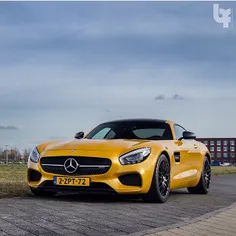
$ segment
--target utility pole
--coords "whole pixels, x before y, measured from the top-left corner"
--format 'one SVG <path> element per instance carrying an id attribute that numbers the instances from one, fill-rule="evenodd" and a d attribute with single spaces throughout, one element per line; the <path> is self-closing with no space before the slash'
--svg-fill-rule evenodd
<path id="1" fill-rule="evenodd" d="M 8 165 L 8 147 L 7 149 L 8 145 L 5 145 L 6 151 L 6 165 Z"/>

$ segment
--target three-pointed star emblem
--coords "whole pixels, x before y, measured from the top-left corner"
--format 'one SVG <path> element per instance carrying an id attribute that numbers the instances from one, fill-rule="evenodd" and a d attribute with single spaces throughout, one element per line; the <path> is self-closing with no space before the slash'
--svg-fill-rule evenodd
<path id="1" fill-rule="evenodd" d="M 64 168 L 67 172 L 71 174 L 75 172 L 76 172 L 77 168 L 78 170 L 79 165 L 77 161 L 73 158 L 68 158 L 64 163 Z"/>

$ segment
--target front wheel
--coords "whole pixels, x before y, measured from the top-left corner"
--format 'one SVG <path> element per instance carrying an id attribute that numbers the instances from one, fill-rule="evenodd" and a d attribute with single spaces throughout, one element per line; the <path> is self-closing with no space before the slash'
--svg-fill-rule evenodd
<path id="1" fill-rule="evenodd" d="M 159 158 L 157 162 L 153 177 L 152 182 L 150 189 L 148 193 L 142 196 L 142 200 L 149 202 L 154 202 L 165 203 L 168 198 L 170 190 L 169 188 L 170 184 L 170 165 L 168 160 L 166 156 L 162 154 Z"/>
<path id="2" fill-rule="evenodd" d="M 201 176 L 201 177 L 197 186 L 193 187 L 189 187 L 188 189 L 189 193 L 196 194 L 207 194 L 209 191 L 211 180 L 211 165 L 207 157 L 205 157 L 204 160 Z"/>
<path id="3" fill-rule="evenodd" d="M 55 195 L 56 193 L 57 192 L 53 192 L 40 190 L 33 188 L 30 187 L 31 191 L 35 196 L 46 197 L 51 197 Z"/>

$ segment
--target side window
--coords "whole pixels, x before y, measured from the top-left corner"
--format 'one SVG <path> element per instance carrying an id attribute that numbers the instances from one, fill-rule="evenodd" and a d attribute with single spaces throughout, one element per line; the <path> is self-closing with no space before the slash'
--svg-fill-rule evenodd
<path id="1" fill-rule="evenodd" d="M 111 128 L 107 128 L 109 127 L 105 128 L 101 130 L 92 137 L 92 139 L 104 139 L 108 133 L 109 132 L 111 131 Z"/>
<path id="2" fill-rule="evenodd" d="M 178 139 L 182 137 L 183 137 L 183 132 L 186 131 L 184 128 L 178 125 L 174 125 L 175 135 L 176 133 L 176 138 Z"/>
<path id="3" fill-rule="evenodd" d="M 104 138 L 107 139 L 114 139 L 116 135 L 116 133 L 112 130 L 110 130 L 106 135 Z"/>

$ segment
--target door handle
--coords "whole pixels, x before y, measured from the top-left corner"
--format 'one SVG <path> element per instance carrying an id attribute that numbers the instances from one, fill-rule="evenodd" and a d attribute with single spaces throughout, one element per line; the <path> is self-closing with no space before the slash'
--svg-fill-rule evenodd
<path id="1" fill-rule="evenodd" d="M 199 147 L 195 144 L 194 143 L 194 148 L 197 149 Z"/>

